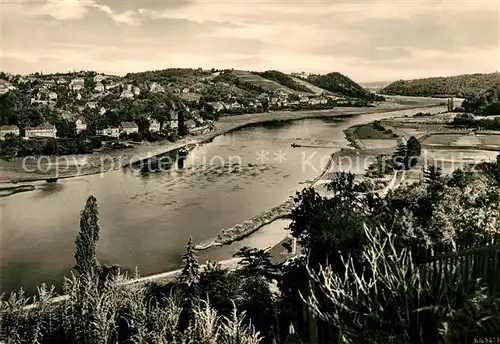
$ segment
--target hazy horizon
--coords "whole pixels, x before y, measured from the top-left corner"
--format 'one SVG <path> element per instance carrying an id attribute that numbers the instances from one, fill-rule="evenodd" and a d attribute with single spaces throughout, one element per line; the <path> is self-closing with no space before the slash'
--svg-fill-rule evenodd
<path id="1" fill-rule="evenodd" d="M 295 72 L 323 73 L 339 72 L 358 82 L 385 82 L 397 80 L 479 73 L 491 73 L 500 70 L 500 3 L 494 0 L 478 1 L 344 1 L 333 3 L 321 1 L 236 1 L 229 2 L 197 1 L 37 0 L 1 0 L 2 23 L 1 70 L 12 74 L 49 73 L 88 70 L 121 76 L 127 73 L 172 68 L 237 69 L 259 71 L 274 69 L 288 73 Z"/>

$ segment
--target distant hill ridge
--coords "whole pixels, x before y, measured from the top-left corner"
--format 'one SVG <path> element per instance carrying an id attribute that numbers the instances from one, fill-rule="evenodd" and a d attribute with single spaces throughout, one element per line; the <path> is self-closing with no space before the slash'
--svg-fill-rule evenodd
<path id="1" fill-rule="evenodd" d="M 485 74 L 468 74 L 446 77 L 437 77 L 409 80 L 401 80 L 393 82 L 380 90 L 380 93 L 390 95 L 419 96 L 436 96 L 443 95 L 448 96 L 465 97 L 479 94 L 496 85 L 500 84 L 500 72 Z"/>

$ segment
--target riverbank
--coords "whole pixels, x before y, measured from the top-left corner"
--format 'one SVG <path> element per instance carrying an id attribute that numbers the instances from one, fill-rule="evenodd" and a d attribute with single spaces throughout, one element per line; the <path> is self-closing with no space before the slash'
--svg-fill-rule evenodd
<path id="1" fill-rule="evenodd" d="M 164 143 L 143 145 L 133 148 L 111 152 L 106 155 L 98 153 L 80 156 L 68 156 L 60 157 L 60 162 L 64 163 L 64 168 L 56 164 L 51 164 L 48 157 L 44 157 L 46 165 L 41 165 L 40 160 L 33 159 L 29 160 L 17 159 L 13 161 L 0 161 L 0 182 L 7 183 L 13 183 L 43 181 L 52 178 L 64 179 L 108 172 L 122 168 L 194 144 L 200 144 L 211 141 L 216 137 L 251 125 L 280 120 L 298 120 L 322 117 L 332 117 L 353 116 L 407 110 L 440 106 L 438 102 L 432 102 L 407 105 L 403 102 L 385 102 L 375 107 L 358 108 L 342 107 L 326 110 L 305 111 L 301 112 L 281 111 L 265 113 L 223 117 L 214 125 L 216 129 L 208 133 L 173 143 L 166 144 Z M 70 163 L 85 161 L 74 166 Z M 52 157 L 54 161 L 57 157 Z"/>
<path id="2" fill-rule="evenodd" d="M 16 193 L 22 192 L 31 191 L 35 189 L 35 185 L 20 185 L 18 186 L 9 185 L 5 186 L 0 186 L 0 197 L 4 197 L 9 196 Z"/>

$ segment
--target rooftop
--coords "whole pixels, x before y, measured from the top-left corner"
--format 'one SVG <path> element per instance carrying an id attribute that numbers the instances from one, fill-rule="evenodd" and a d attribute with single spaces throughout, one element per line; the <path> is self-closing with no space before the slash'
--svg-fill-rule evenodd
<path id="1" fill-rule="evenodd" d="M 134 122 L 121 122 L 121 127 L 126 128 L 138 128 L 138 125 Z"/>

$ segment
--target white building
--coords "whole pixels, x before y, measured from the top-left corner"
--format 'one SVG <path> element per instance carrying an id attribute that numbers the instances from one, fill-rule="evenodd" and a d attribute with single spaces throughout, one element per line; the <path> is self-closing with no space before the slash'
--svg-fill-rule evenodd
<path id="1" fill-rule="evenodd" d="M 49 100 L 54 101 L 56 101 L 58 96 L 57 93 L 53 92 L 50 92 L 48 95 Z"/>
<path id="2" fill-rule="evenodd" d="M 97 102 L 87 102 L 86 105 L 87 108 L 92 109 L 96 109 L 97 105 Z"/>
<path id="3" fill-rule="evenodd" d="M 97 130 L 97 134 L 100 135 L 117 138 L 119 137 L 120 132 L 119 128 L 106 128 L 102 130 Z"/>
<path id="4" fill-rule="evenodd" d="M 305 96 L 301 96 L 299 100 L 301 104 L 302 103 L 308 103 L 309 101 L 309 97 Z"/>
<path id="5" fill-rule="evenodd" d="M 84 88 L 84 86 L 85 82 L 83 78 L 74 78 L 76 79 L 72 79 L 69 85 L 69 88 L 74 91 L 78 91 Z"/>
<path id="6" fill-rule="evenodd" d="M 192 129 L 196 127 L 196 123 L 192 120 L 189 120 L 185 121 L 185 126 L 190 132 L 191 130 Z"/>
<path id="7" fill-rule="evenodd" d="M 124 132 L 128 134 L 137 133 L 138 133 L 139 129 L 137 124 L 134 122 L 121 122 L 120 127 L 120 132 Z"/>
<path id="8" fill-rule="evenodd" d="M 76 100 L 81 100 L 82 99 L 82 95 L 79 93 L 77 93 L 76 98 Z"/>
<path id="9" fill-rule="evenodd" d="M 172 129 L 178 129 L 178 113 L 173 110 L 171 110 L 170 113 L 170 119 L 168 122 L 168 126 Z"/>
<path id="10" fill-rule="evenodd" d="M 121 85 L 118 83 L 113 83 L 115 84 L 106 85 L 105 88 L 106 90 L 110 90 L 118 87 Z"/>
<path id="11" fill-rule="evenodd" d="M 320 99 L 315 98 L 311 98 L 309 101 L 309 104 L 312 105 L 319 105 L 320 103 Z"/>
<path id="12" fill-rule="evenodd" d="M 224 110 L 224 104 L 221 102 L 209 102 L 211 103 L 207 103 L 217 112 L 219 112 Z"/>
<path id="13" fill-rule="evenodd" d="M 11 135 L 15 136 L 19 136 L 20 132 L 18 127 L 17 126 L 3 125 L 4 126 L 0 126 L 0 140 L 5 140 L 6 136 L 10 134 Z"/>
<path id="14" fill-rule="evenodd" d="M 56 136 L 56 130 L 55 126 L 49 123 L 44 123 L 40 125 L 35 127 L 27 127 L 25 130 L 25 137 L 27 138 L 40 137 L 48 137 L 55 138 Z"/>
<path id="15" fill-rule="evenodd" d="M 161 128 L 160 124 L 157 120 L 153 119 L 149 119 L 150 126 L 149 127 L 149 131 L 152 132 L 159 132 Z"/>
<path id="16" fill-rule="evenodd" d="M 75 122 L 76 128 L 76 133 L 78 134 L 86 130 L 87 130 L 87 124 L 85 120 L 86 119 L 80 118 Z"/>
<path id="17" fill-rule="evenodd" d="M 97 83 L 94 88 L 94 91 L 97 92 L 101 93 L 105 91 L 105 86 L 101 83 Z"/>
<path id="18" fill-rule="evenodd" d="M 141 92 L 139 87 L 135 86 L 133 88 L 133 92 L 135 96 L 139 96 Z"/>
<path id="19" fill-rule="evenodd" d="M 205 133 L 209 131 L 210 131 L 210 129 L 208 125 L 203 125 L 205 126 L 195 127 L 190 129 L 189 132 L 192 135 L 196 135 Z"/>
<path id="20" fill-rule="evenodd" d="M 101 116 L 105 114 L 106 113 L 106 109 L 104 107 L 100 107 L 102 108 L 99 110 L 99 115 L 101 115 Z"/>
<path id="21" fill-rule="evenodd" d="M 164 92 L 164 88 L 160 85 L 157 83 L 153 83 L 150 88 L 150 92 L 155 93 L 160 92 Z"/>
<path id="22" fill-rule="evenodd" d="M 134 97 L 134 93 L 131 91 L 127 89 L 125 90 L 123 90 L 120 96 L 120 98 L 125 98 L 130 99 Z"/>
<path id="23" fill-rule="evenodd" d="M 99 74 L 95 76 L 94 75 L 93 81 L 96 83 L 101 83 L 104 79 L 105 81 L 105 76 L 100 74 Z"/>

